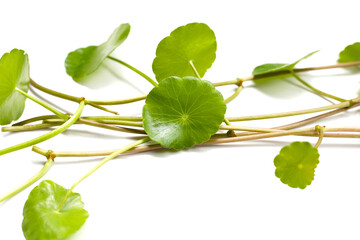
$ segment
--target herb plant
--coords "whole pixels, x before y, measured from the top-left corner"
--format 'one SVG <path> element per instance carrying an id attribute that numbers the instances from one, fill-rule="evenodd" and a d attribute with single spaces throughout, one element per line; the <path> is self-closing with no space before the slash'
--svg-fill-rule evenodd
<path id="1" fill-rule="evenodd" d="M 120 155 L 162 149 L 170 149 L 181 150 L 195 146 L 210 145 L 290 135 L 313 136 L 319 139 L 313 147 L 309 142 L 295 141 L 283 147 L 274 159 L 275 176 L 290 187 L 304 189 L 312 183 L 319 160 L 318 149 L 324 137 L 360 138 L 359 129 L 352 127 L 338 127 L 334 128 L 316 125 L 306 128 L 301 127 L 360 105 L 360 97 L 348 100 L 323 92 L 303 80 L 300 76 L 300 72 L 360 65 L 360 42 L 346 47 L 340 54 L 337 65 L 308 68 L 296 68 L 297 63 L 317 53 L 313 52 L 290 64 L 278 63 L 263 64 L 254 68 L 251 76 L 228 81 L 212 83 L 202 79 L 215 60 L 217 44 L 214 32 L 205 23 L 190 23 L 174 30 L 160 42 L 156 50 L 156 56 L 152 64 L 155 80 L 131 65 L 109 55 L 125 41 L 130 31 L 130 24 L 122 24 L 116 28 L 107 41 L 99 45 L 81 48 L 69 53 L 65 61 L 66 72 L 74 81 L 85 84 L 84 78 L 95 72 L 106 59 L 114 61 L 134 71 L 155 87 L 145 96 L 109 101 L 92 100 L 59 92 L 40 85 L 30 78 L 28 55 L 22 50 L 14 49 L 4 54 L 0 60 L 0 125 L 7 125 L 21 118 L 27 97 L 52 112 L 52 115 L 38 116 L 18 122 L 10 126 L 3 127 L 2 131 L 30 131 L 47 128 L 56 128 L 37 138 L 0 150 L 1 155 L 28 147 L 47 158 L 47 162 L 39 172 L 19 187 L 0 197 L 0 202 L 13 196 L 42 178 L 50 168 L 56 157 L 69 156 L 107 156 L 77 180 L 70 188 L 66 188 L 50 180 L 44 180 L 32 190 L 24 206 L 22 227 L 25 238 L 29 240 L 64 239 L 79 230 L 89 216 L 79 193 L 74 192 L 75 187 L 110 160 Z M 243 91 L 245 81 L 257 81 L 265 79 L 281 78 L 285 76 L 292 76 L 310 91 L 323 97 L 335 100 L 339 102 L 327 106 L 289 112 L 250 116 L 232 117 L 226 116 L 227 104 Z M 81 124 L 141 135 L 141 138 L 117 150 L 108 150 L 92 152 L 60 152 L 43 149 L 36 145 L 61 133 L 74 124 Z M 274 128 L 258 128 L 234 125 L 233 122 L 284 117 L 318 112 L 327 111 L 319 115 L 296 122 Z M 29 94 L 29 85 L 48 94 L 71 101 L 80 103 L 78 109 L 73 115 L 66 114 Z M 129 103 L 146 99 L 141 116 L 124 116 L 103 106 Z M 87 105 L 115 114 L 110 116 L 82 116 L 83 109 Z M 225 85 L 236 85 L 237 89 L 232 96 L 225 99 L 217 87 Z"/>

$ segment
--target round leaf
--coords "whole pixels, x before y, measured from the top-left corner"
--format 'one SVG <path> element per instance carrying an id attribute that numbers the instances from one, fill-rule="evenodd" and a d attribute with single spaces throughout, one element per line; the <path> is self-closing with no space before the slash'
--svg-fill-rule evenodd
<path id="1" fill-rule="evenodd" d="M 185 148 L 189 148 L 196 144 L 200 144 L 208 140 L 213 134 L 217 132 L 221 123 L 224 119 L 224 115 L 226 111 L 226 105 L 220 92 L 216 90 L 210 82 L 193 77 L 186 77 L 182 78 L 176 77 L 170 77 L 161 81 L 159 85 L 151 90 L 146 99 L 146 103 L 143 109 L 143 121 L 144 129 L 152 140 L 157 142 L 167 148 L 173 148 L 179 150 Z"/>
<path id="2" fill-rule="evenodd" d="M 80 48 L 74 51 L 69 53 L 65 61 L 65 66 L 67 74 L 71 76 L 75 81 L 80 81 L 84 77 L 89 75 L 95 71 L 102 64 L 106 57 L 112 53 L 118 46 L 120 46 L 127 37 L 130 31 L 130 24 L 121 24 L 118 28 L 117 27 L 107 41 L 98 46 L 91 46 L 84 48 Z"/>
<path id="3" fill-rule="evenodd" d="M 85 222 L 88 217 L 88 212 L 83 207 L 84 205 L 78 193 L 71 193 L 60 210 L 57 209 L 67 193 L 67 189 L 51 181 L 47 180 L 42 182 L 32 190 L 25 204 L 23 212 L 24 219 L 23 220 L 22 227 L 24 235 L 27 240 L 37 240 L 60 239 L 64 239 L 77 231 Z"/>
<path id="4" fill-rule="evenodd" d="M 290 187 L 303 189 L 313 181 L 315 173 L 315 169 L 319 161 L 319 154 L 317 148 L 315 148 L 308 142 L 294 142 L 282 148 L 279 154 L 275 157 L 274 162 L 275 167 L 276 165 L 275 175 L 285 184 L 289 185 Z"/>
<path id="5" fill-rule="evenodd" d="M 0 125 L 5 125 L 10 123 L 15 120 L 19 119 L 23 112 L 25 107 L 25 103 L 26 97 L 16 91 L 16 88 L 28 93 L 30 79 L 29 72 L 29 64 L 28 55 L 22 50 L 14 49 L 9 53 L 5 53 L 0 60 Z"/>
<path id="6" fill-rule="evenodd" d="M 210 68 L 216 57 L 216 51 L 217 45 L 214 32 L 204 23 L 191 23 L 184 26 L 182 26 L 176 29 L 167 37 L 162 40 L 158 45 L 156 52 L 156 58 L 154 59 L 152 67 L 156 77 L 159 82 L 164 79 L 171 76 L 185 77 L 186 76 L 196 76 L 190 64 L 191 60 L 202 78 L 206 72 L 206 70 Z"/>
<path id="7" fill-rule="evenodd" d="M 338 62 L 342 63 L 349 62 L 360 61 L 360 42 L 357 42 L 353 44 L 348 46 L 342 51 L 340 52 Z"/>

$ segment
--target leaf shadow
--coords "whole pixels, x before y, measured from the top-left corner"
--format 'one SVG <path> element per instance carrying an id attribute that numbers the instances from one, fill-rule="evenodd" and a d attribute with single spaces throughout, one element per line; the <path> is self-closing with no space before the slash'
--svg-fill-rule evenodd
<path id="1" fill-rule="evenodd" d="M 267 78 L 263 79 L 255 80 L 253 85 L 250 85 L 246 87 L 251 87 L 257 89 L 265 94 L 269 95 L 275 98 L 281 98 L 285 99 L 294 98 L 302 94 L 302 90 L 309 92 L 316 95 L 326 101 L 332 104 L 335 103 L 329 99 L 298 83 L 294 82 L 294 78 L 289 77 L 287 78 L 278 78 L 272 77 L 274 78 Z M 282 90 L 282 89 L 286 89 L 286 91 L 279 91 L 279 89 Z M 293 87 L 288 87 L 291 86 Z"/>
<path id="2" fill-rule="evenodd" d="M 125 67 L 118 64 L 115 68 L 115 65 L 113 65 L 117 63 L 106 63 L 106 61 L 103 65 L 104 68 L 114 77 L 118 80 L 124 82 L 129 85 L 133 88 L 137 90 L 139 93 L 146 94 L 143 89 L 139 87 L 141 85 L 137 85 L 125 78 L 123 74 L 123 70 Z M 115 71 L 116 68 L 119 71 Z"/>
<path id="3" fill-rule="evenodd" d="M 82 78 L 76 81 L 76 82 L 93 90 L 97 90 L 100 89 L 105 88 L 115 81 L 113 81 L 111 78 L 112 78 L 107 68 L 106 68 L 103 63 L 98 69 L 89 75 Z"/>
<path id="4" fill-rule="evenodd" d="M 85 221 L 85 222 L 81 227 L 80 229 L 75 232 L 75 233 L 64 239 L 65 240 L 75 240 L 79 239 L 83 236 L 85 231 L 86 231 L 87 225 L 87 221 Z"/>
<path id="5" fill-rule="evenodd" d="M 267 78 L 255 80 L 253 81 L 254 83 L 252 86 L 260 91 L 265 94 L 276 98 L 285 99 L 294 98 L 300 95 L 301 91 L 297 88 L 293 87 L 292 88 L 290 82 L 290 77 L 282 78 L 277 78 L 273 77 L 271 78 Z"/>

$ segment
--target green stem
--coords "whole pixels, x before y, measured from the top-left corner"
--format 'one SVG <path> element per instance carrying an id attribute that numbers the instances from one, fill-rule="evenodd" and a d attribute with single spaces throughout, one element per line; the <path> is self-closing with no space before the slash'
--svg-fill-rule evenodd
<path id="1" fill-rule="evenodd" d="M 40 171 L 25 182 L 19 186 L 15 189 L 0 197 L 0 203 L 7 199 L 12 197 L 25 189 L 37 181 L 41 178 L 48 172 L 52 165 L 54 161 L 54 160 L 50 155 L 47 161 L 44 166 Z"/>
<path id="2" fill-rule="evenodd" d="M 322 127 L 318 125 L 315 128 L 316 132 L 317 131 L 319 135 L 319 137 L 317 142 L 314 146 L 314 148 L 318 148 L 320 145 L 322 141 L 323 140 L 325 127 Z"/>
<path id="3" fill-rule="evenodd" d="M 145 95 L 141 96 L 127 99 L 115 100 L 108 100 L 104 101 L 100 100 L 88 100 L 88 102 L 89 102 L 100 105 L 118 105 L 131 103 L 139 101 L 144 100 L 146 99 L 147 95 Z"/>
<path id="4" fill-rule="evenodd" d="M 86 117 L 82 117 L 82 119 L 93 120 L 97 121 L 98 120 L 113 120 L 130 121 L 142 121 L 142 117 L 140 116 L 84 116 Z"/>
<path id="5" fill-rule="evenodd" d="M 226 130 L 246 131 L 255 132 L 276 132 L 283 131 L 285 130 L 274 129 L 266 128 L 248 127 L 238 126 L 230 125 L 226 125 L 228 126 L 221 125 L 219 128 L 219 129 Z"/>
<path id="6" fill-rule="evenodd" d="M 72 186 L 67 192 L 64 198 L 60 204 L 58 208 L 58 210 L 60 210 L 66 201 L 68 197 L 76 186 L 85 179 L 93 173 L 110 160 L 123 153 L 137 146 L 146 142 L 150 141 L 150 138 L 148 137 L 144 137 L 146 138 L 141 139 L 130 144 L 114 152 L 105 158 L 94 167 L 88 172 L 76 181 Z"/>
<path id="7" fill-rule="evenodd" d="M 139 70 L 125 62 L 119 59 L 115 58 L 111 56 L 106 57 L 108 58 L 123 65 L 133 71 L 138 74 L 144 78 L 149 82 L 155 87 L 158 85 L 155 81 L 145 74 Z"/>
<path id="8" fill-rule="evenodd" d="M 327 106 L 321 107 L 302 110 L 285 112 L 281 113 L 267 114 L 250 116 L 238 117 L 228 117 L 229 122 L 234 121 L 242 121 L 255 120 L 266 119 L 284 117 L 299 115 L 312 113 L 331 110 L 344 107 L 348 107 L 360 101 L 360 97 L 358 97 L 338 104 L 334 104 Z"/>
<path id="9" fill-rule="evenodd" d="M 228 138 L 228 137 L 212 139 L 198 146 L 207 145 L 213 145 L 221 143 L 237 142 L 251 140 L 292 135 L 304 136 L 319 137 L 319 133 L 316 129 L 316 127 L 282 131 L 278 129 L 274 129 L 242 127 L 237 127 L 242 130 L 249 129 L 247 130 L 253 130 L 259 132 L 265 132 L 256 135 L 233 137 L 235 138 Z M 360 132 L 360 128 L 346 127 L 340 128 L 326 128 L 326 133 L 323 134 L 324 137 L 347 138 L 360 138 L 360 134 L 356 134 L 352 133 L 348 134 L 343 132 Z M 71 152 L 59 151 L 55 151 L 51 153 L 56 157 L 80 157 L 101 156 L 108 155 L 112 153 L 117 150 L 104 150 L 102 151 Z M 126 154 L 132 154 L 149 151 L 164 149 L 161 145 L 157 144 L 152 145 L 136 147 L 126 152 Z M 40 148 L 36 146 L 33 146 L 32 150 L 37 153 L 46 156 L 48 155 L 48 151 Z M 238 128 L 235 126 L 231 126 L 232 129 Z M 230 128 L 230 126 L 223 126 L 227 128 Z"/>
<path id="10" fill-rule="evenodd" d="M 117 114 L 117 112 L 113 111 L 112 111 L 101 106 L 99 105 L 113 105 L 124 104 L 138 101 L 142 100 L 146 98 L 146 96 L 141 96 L 139 97 L 121 100 L 103 101 L 92 100 L 86 99 L 86 104 L 87 104 L 98 109 Z M 30 82 L 32 86 L 41 91 L 54 96 L 57 97 L 67 100 L 75 102 L 80 103 L 80 102 L 82 98 L 77 97 L 62 93 L 45 87 L 37 83 L 33 80 L 31 78 Z"/>
<path id="11" fill-rule="evenodd" d="M 344 102 L 348 100 L 341 98 L 340 98 L 330 94 L 322 91 L 314 87 L 300 78 L 297 74 L 293 73 L 292 73 L 295 78 L 301 83 L 313 91 L 321 95 L 335 100 L 340 102 Z"/>
<path id="12" fill-rule="evenodd" d="M 32 79 L 30 79 L 30 82 L 32 86 L 41 91 L 54 96 L 67 100 L 79 103 L 82 101 L 82 98 L 77 97 L 59 92 L 45 87 L 37 83 Z M 118 115 L 119 114 L 115 111 L 113 111 L 99 105 L 88 100 L 85 100 L 85 104 L 87 104 L 95 108 L 108 112 Z"/>
<path id="13" fill-rule="evenodd" d="M 27 131 L 31 131 L 40 129 L 54 127 L 54 126 L 58 126 L 61 124 L 53 122 L 55 123 L 46 123 L 30 125 L 18 126 L 2 127 L 2 132 L 16 132 Z M 62 122 L 63 123 L 64 121 L 60 119 L 55 119 Z"/>
<path id="14" fill-rule="evenodd" d="M 224 100 L 224 101 L 226 104 L 233 100 L 239 95 L 243 88 L 242 84 L 241 86 L 239 86 L 235 92 L 231 96 Z"/>
<path id="15" fill-rule="evenodd" d="M 292 130 L 280 131 L 264 133 L 253 135 L 247 136 L 243 136 L 228 138 L 222 138 L 212 139 L 207 142 L 204 143 L 204 145 L 226 143 L 245 141 L 252 140 L 262 139 L 276 137 L 292 135 L 318 136 L 319 135 L 315 127 L 311 127 L 313 128 L 296 129 Z M 347 131 L 360 132 L 360 128 L 327 128 L 323 131 L 334 132 Z M 338 137 L 351 137 L 353 136 L 344 135 L 346 134 L 341 133 L 341 136 L 339 133 Z M 360 137 L 358 134 L 352 137 L 355 137 Z M 326 136 L 325 133 L 324 136 Z"/>
<path id="16" fill-rule="evenodd" d="M 39 143 L 47 140 L 61 133 L 67 129 L 76 122 L 79 118 L 84 108 L 85 102 L 86 101 L 81 101 L 78 109 L 73 116 L 69 119 L 62 125 L 54 130 L 41 136 L 36 138 L 7 148 L 0 150 L 0 156 L 5 154 L 25 148 Z"/>
<path id="17" fill-rule="evenodd" d="M 129 126 L 143 127 L 143 123 L 142 122 L 134 121 L 115 120 L 110 120 L 104 119 L 100 120 L 100 119 L 96 121 L 98 122 L 108 124 L 122 125 Z"/>
<path id="18" fill-rule="evenodd" d="M 231 125 L 231 124 L 227 118 L 224 118 L 224 123 L 227 125 Z"/>
<path id="19" fill-rule="evenodd" d="M 23 95 L 28 98 L 35 102 L 44 107 L 55 114 L 56 115 L 65 120 L 67 120 L 69 117 L 65 114 L 61 112 L 44 102 L 28 94 L 20 89 L 16 88 L 15 90 Z"/>
<path id="20" fill-rule="evenodd" d="M 202 79 L 197 70 L 192 61 L 191 59 L 189 62 L 189 63 L 194 73 L 197 77 L 197 78 Z"/>
<path id="21" fill-rule="evenodd" d="M 146 134 L 146 132 L 144 130 L 138 129 L 129 128 L 117 126 L 115 126 L 107 124 L 94 121 L 85 119 L 79 119 L 78 121 L 79 123 L 102 128 L 112 130 L 123 132 L 141 134 Z"/>
<path id="22" fill-rule="evenodd" d="M 142 122 L 134 121 L 130 121 L 116 120 L 98 119 L 96 122 L 108 124 L 120 125 L 133 126 L 139 127 L 143 127 L 143 123 Z M 56 124 L 63 123 L 63 120 L 59 119 L 47 119 L 49 120 L 44 120 L 43 124 Z M 10 126 L 9 128 L 11 128 Z"/>
<path id="23" fill-rule="evenodd" d="M 127 121 L 142 121 L 142 117 L 134 116 L 85 116 L 81 119 L 93 120 L 97 121 L 104 120 Z M 20 122 L 18 122 L 12 125 L 13 126 L 21 126 L 38 121 L 45 120 L 45 121 L 51 119 L 58 119 L 59 121 L 59 117 L 55 115 L 43 115 L 45 116 L 41 116 L 30 118 Z"/>
<path id="24" fill-rule="evenodd" d="M 59 119 L 59 117 L 55 115 L 44 115 L 42 116 L 35 117 L 28 119 L 24 120 L 20 122 L 18 122 L 12 125 L 13 126 L 21 126 L 31 123 L 38 121 L 52 119 Z"/>
<path id="25" fill-rule="evenodd" d="M 224 120 L 225 124 L 227 119 L 230 123 L 232 121 L 239 121 L 256 120 L 283 117 L 299 115 L 324 111 L 335 109 L 338 109 L 328 113 L 323 114 L 315 119 L 320 119 L 340 112 L 345 111 L 350 107 L 359 106 L 360 101 L 360 97 L 337 104 L 334 104 L 327 106 L 316 108 L 287 112 L 270 114 L 259 115 L 239 117 L 228 117 Z M 82 117 L 82 120 L 89 120 L 100 121 L 104 120 L 125 121 L 142 121 L 142 117 L 138 116 L 89 116 L 85 117 Z M 32 122 L 32 118 L 24 121 L 28 121 Z M 40 119 L 45 119 L 48 117 L 44 116 Z M 311 117 L 310 122 L 314 121 Z M 52 120 L 52 117 L 47 118 Z M 307 123 L 301 124 L 303 125 Z"/>
<path id="26" fill-rule="evenodd" d="M 86 101 L 86 104 L 98 109 L 101 110 L 111 113 L 116 114 L 114 115 L 119 115 L 119 113 L 117 112 L 104 107 L 88 101 Z"/>
<path id="27" fill-rule="evenodd" d="M 60 125 L 65 122 L 64 121 L 60 119 L 47 119 L 49 120 L 44 120 L 44 123 L 31 125 L 17 126 L 7 127 L 3 127 L 2 130 L 4 132 L 12 132 L 29 131 L 47 128 Z M 123 132 L 139 134 L 146 134 L 145 130 L 129 128 L 117 126 L 112 125 L 95 121 L 80 118 L 75 124 L 83 124 L 101 128 L 118 131 Z M 133 122 L 133 124 L 130 121 L 128 125 L 133 125 L 139 126 L 142 124 Z M 116 120 L 113 121 L 116 122 Z M 108 120 L 111 121 L 113 120 Z"/>

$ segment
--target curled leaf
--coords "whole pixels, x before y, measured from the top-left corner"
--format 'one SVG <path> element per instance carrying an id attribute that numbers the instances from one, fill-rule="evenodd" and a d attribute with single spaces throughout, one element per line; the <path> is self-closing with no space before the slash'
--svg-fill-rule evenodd
<path id="1" fill-rule="evenodd" d="M 85 222 L 88 217 L 88 212 L 83 207 L 84 205 L 78 193 L 71 193 L 60 210 L 57 209 L 65 196 L 68 190 L 57 184 L 51 181 L 47 180 L 41 182 L 38 186 L 33 189 L 29 195 L 28 199 L 25 204 L 23 212 L 23 220 L 22 227 L 24 235 L 27 240 L 38 240 L 63 239 L 75 233 Z"/>
<path id="2" fill-rule="evenodd" d="M 97 46 L 91 46 L 84 48 L 80 48 L 74 51 L 69 53 L 65 61 L 65 66 L 67 74 L 72 77 L 75 81 L 79 81 L 83 78 L 89 75 L 99 68 L 107 56 L 108 56 L 119 46 L 123 43 L 127 37 L 130 31 L 130 24 L 122 24 L 117 28 L 116 28 L 107 41 Z"/>
<path id="3" fill-rule="evenodd" d="M 290 73 L 295 67 L 298 63 L 307 58 L 308 58 L 319 51 L 315 51 L 311 53 L 310 53 L 302 58 L 290 64 L 276 63 L 265 64 L 258 66 L 254 69 L 252 74 L 256 77 L 257 76 L 261 75 L 274 73 L 281 72 L 288 72 Z"/>
<path id="4" fill-rule="evenodd" d="M 26 97 L 16 91 L 16 88 L 28 93 L 30 79 L 29 70 L 30 69 L 29 64 L 28 55 L 22 50 L 17 49 L 13 49 L 10 53 L 5 53 L 0 60 L 0 125 L 5 125 L 10 123 L 20 118 L 24 110 Z"/>
<path id="5" fill-rule="evenodd" d="M 171 32 L 170 36 L 164 38 L 158 45 L 156 52 L 156 57 L 153 62 L 152 68 L 157 80 L 160 81 L 168 77 L 173 76 L 183 77 L 188 76 L 196 76 L 190 64 L 190 60 L 194 64 L 200 76 L 203 77 L 207 69 L 209 69 L 213 63 L 216 57 L 216 50 L 217 46 L 215 34 L 205 23 L 191 23 L 180 27 Z"/>
<path id="6" fill-rule="evenodd" d="M 189 148 L 196 144 L 200 144 L 208 140 L 213 134 L 217 132 L 221 123 L 224 119 L 226 108 L 223 97 L 220 92 L 216 90 L 210 82 L 201 80 L 194 77 L 186 77 L 182 78 L 176 77 L 170 77 L 161 81 L 158 86 L 151 90 L 146 99 L 146 103 L 143 109 L 143 120 L 144 128 L 151 139 L 159 143 L 166 148 L 173 148 L 179 150 L 185 148 Z"/>
<path id="7" fill-rule="evenodd" d="M 338 62 L 340 63 L 351 62 L 360 61 L 360 42 L 356 42 L 356 43 L 349 45 L 342 51 L 340 52 Z"/>
<path id="8" fill-rule="evenodd" d="M 315 173 L 315 169 L 319 161 L 319 154 L 317 148 L 313 147 L 309 142 L 294 142 L 282 148 L 279 154 L 275 157 L 274 162 L 275 167 L 276 165 L 275 175 L 285 184 L 291 187 L 304 189 L 308 185 L 310 185 L 314 178 Z"/>

